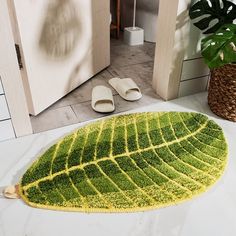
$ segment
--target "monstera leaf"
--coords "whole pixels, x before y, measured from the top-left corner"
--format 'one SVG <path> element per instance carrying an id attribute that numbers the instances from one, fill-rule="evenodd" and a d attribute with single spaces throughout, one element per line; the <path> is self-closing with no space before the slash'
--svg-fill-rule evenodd
<path id="1" fill-rule="evenodd" d="M 236 63 L 236 25 L 232 24 L 228 25 L 226 25 L 222 27 L 214 34 L 202 40 L 202 54 L 204 58 L 206 63 L 211 69 L 214 68 L 222 66 L 229 63 Z"/>
<path id="2" fill-rule="evenodd" d="M 132 212 L 172 205 L 192 197 L 204 191 L 215 182 L 222 174 L 225 167 L 227 156 L 227 145 L 221 128 L 215 123 L 203 115 L 194 113 L 166 112 L 168 113 L 142 113 L 115 117 L 88 125 L 61 140 L 47 150 L 25 173 L 19 186 L 20 194 L 24 201 L 34 207 L 59 210 L 93 212 Z"/>
<path id="3" fill-rule="evenodd" d="M 236 6 L 233 2 L 225 0 L 201 0 L 197 1 L 194 1 L 194 2 L 190 8 L 190 18 L 193 19 L 199 19 L 199 21 L 193 24 L 205 33 L 203 34 L 207 34 L 214 33 L 222 26 L 229 23 L 233 23 L 234 19 L 236 19 Z"/>

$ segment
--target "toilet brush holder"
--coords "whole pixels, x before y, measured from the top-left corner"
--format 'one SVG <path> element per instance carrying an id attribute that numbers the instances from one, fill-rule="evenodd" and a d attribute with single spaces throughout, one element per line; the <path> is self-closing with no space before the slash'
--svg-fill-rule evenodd
<path id="1" fill-rule="evenodd" d="M 124 42 L 129 45 L 133 46 L 138 45 L 142 45 L 144 42 L 144 30 L 142 28 L 136 27 L 136 10 L 137 0 L 134 0 L 133 20 L 133 27 L 128 27 L 124 29 Z"/>
<path id="2" fill-rule="evenodd" d="M 144 42 L 144 30 L 142 28 L 136 27 L 128 27 L 124 29 L 124 42 L 129 45 L 131 46 L 142 45 Z"/>

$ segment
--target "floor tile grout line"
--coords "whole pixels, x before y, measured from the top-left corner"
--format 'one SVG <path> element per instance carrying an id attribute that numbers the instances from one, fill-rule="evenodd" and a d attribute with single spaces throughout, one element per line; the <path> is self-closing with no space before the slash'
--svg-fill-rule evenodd
<path id="1" fill-rule="evenodd" d="M 69 105 L 73 113 L 76 117 L 78 120 L 77 119 L 78 123 L 82 123 L 79 121 L 79 118 L 74 109 L 72 105 Z"/>
<path id="2" fill-rule="evenodd" d="M 110 70 L 110 69 L 115 68 L 116 69 L 120 69 L 127 68 L 131 66 L 141 65 L 150 63 L 154 63 L 154 60 L 151 60 L 143 62 L 132 64 L 127 64 L 123 66 L 117 65 L 119 66 L 111 64 L 111 66 L 106 69 L 111 73 L 112 73 Z"/>

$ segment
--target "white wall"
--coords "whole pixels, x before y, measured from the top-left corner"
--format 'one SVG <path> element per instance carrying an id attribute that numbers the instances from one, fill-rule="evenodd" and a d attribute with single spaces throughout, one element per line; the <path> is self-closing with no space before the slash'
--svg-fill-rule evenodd
<path id="1" fill-rule="evenodd" d="M 181 0 L 179 3 L 177 22 L 176 32 L 175 37 L 175 43 L 174 50 L 176 54 L 176 60 L 180 60 L 182 63 L 179 68 L 173 66 L 172 75 L 177 73 L 180 77 L 180 82 L 178 96 L 183 96 L 188 95 L 206 90 L 208 82 L 209 76 L 209 70 L 207 66 L 204 62 L 201 55 L 201 40 L 203 36 L 200 30 L 193 25 L 189 17 L 189 9 L 191 0 Z M 179 62 L 174 61 L 175 64 Z"/>

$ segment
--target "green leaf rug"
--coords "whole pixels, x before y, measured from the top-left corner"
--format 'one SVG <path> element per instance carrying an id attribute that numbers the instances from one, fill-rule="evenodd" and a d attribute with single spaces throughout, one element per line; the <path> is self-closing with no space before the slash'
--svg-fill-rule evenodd
<path id="1" fill-rule="evenodd" d="M 33 207 L 69 211 L 96 212 L 130 212 L 148 210 L 176 204 L 192 198 L 205 191 L 217 181 L 223 173 L 227 162 L 227 144 L 221 128 L 213 121 L 201 114 L 195 113 L 165 112 L 161 113 L 141 113 L 115 117 L 96 122 L 78 130 L 61 140 L 46 151 L 27 171 L 24 175 L 19 186 L 20 196 L 28 204 Z"/>

